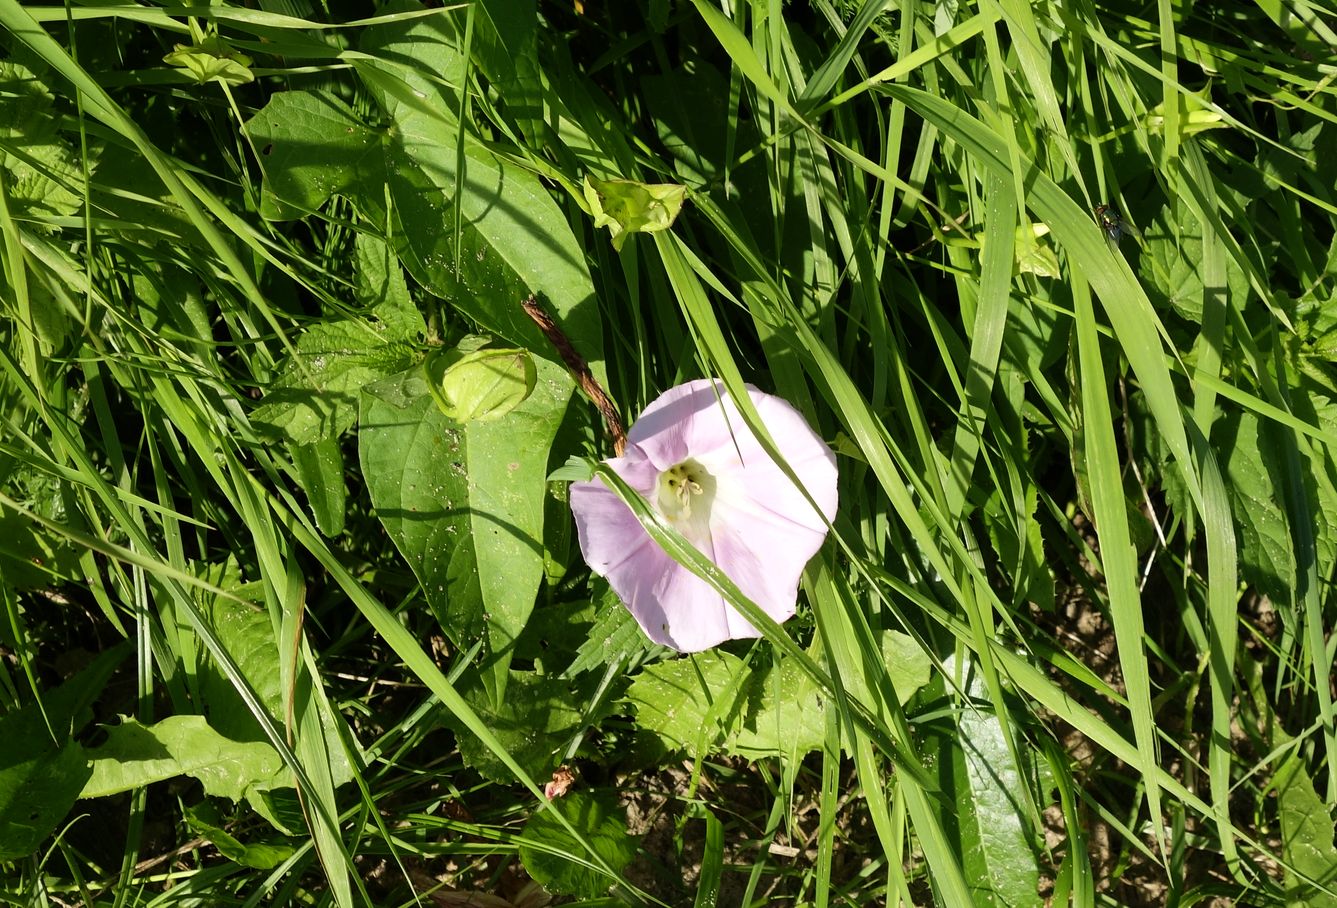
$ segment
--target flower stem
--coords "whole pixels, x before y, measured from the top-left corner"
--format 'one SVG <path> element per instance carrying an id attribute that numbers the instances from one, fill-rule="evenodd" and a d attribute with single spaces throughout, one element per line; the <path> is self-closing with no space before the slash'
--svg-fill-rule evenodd
<path id="1" fill-rule="evenodd" d="M 536 324 L 557 351 L 573 375 L 581 389 L 600 411 L 612 440 L 615 455 L 622 456 L 626 445 L 626 432 L 615 406 L 593 375 L 587 363 L 575 349 L 569 339 L 533 295 L 521 302 L 523 310 Z"/>

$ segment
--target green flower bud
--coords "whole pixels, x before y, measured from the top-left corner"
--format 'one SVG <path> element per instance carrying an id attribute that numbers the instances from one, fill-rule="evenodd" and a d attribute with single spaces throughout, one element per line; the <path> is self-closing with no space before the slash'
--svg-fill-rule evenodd
<path id="1" fill-rule="evenodd" d="M 428 385 L 437 404 L 447 416 L 459 422 L 499 419 L 517 407 L 532 393 L 536 383 L 536 370 L 529 352 L 524 349 L 484 349 L 465 352 L 457 349 L 431 358 L 424 364 L 428 375 Z"/>
<path id="2" fill-rule="evenodd" d="M 641 232 L 654 232 L 668 229 L 677 217 L 685 200 L 686 187 L 675 184 L 650 184 L 627 180 L 595 181 L 587 176 L 584 185 L 584 195 L 594 217 L 596 227 L 609 226 L 614 248 L 620 250 L 628 234 Z"/>

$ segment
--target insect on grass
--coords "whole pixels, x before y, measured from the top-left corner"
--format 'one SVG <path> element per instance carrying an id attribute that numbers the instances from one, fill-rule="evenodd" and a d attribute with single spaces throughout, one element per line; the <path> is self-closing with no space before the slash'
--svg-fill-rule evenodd
<path id="1" fill-rule="evenodd" d="M 1109 241 L 1117 246 L 1122 238 L 1128 230 L 1127 226 L 1118 209 L 1107 202 L 1096 207 L 1095 214 L 1097 222 Z"/>

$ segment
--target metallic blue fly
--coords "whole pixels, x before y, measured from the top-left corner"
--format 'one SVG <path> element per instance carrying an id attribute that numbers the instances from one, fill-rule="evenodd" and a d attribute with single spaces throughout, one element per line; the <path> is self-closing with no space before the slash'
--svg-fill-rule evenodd
<path id="1" fill-rule="evenodd" d="M 1126 231 L 1126 225 L 1118 210 L 1111 204 L 1101 204 L 1095 210 L 1096 220 L 1110 242 L 1117 246 Z"/>

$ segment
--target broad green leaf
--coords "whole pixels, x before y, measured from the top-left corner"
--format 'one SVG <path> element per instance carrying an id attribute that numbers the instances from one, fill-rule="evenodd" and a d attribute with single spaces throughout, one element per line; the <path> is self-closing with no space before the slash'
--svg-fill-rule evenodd
<path id="1" fill-rule="evenodd" d="M 287 361 L 281 375 L 271 386 L 260 405 L 252 414 L 252 421 L 279 435 L 290 445 L 307 445 L 337 437 L 353 425 L 357 417 L 358 395 L 365 385 L 407 368 L 415 358 L 414 346 L 401 338 L 394 338 L 384 323 L 370 323 L 353 319 L 340 320 L 315 324 L 303 333 L 296 345 L 297 357 Z"/>
<path id="2" fill-rule="evenodd" d="M 625 697 L 635 707 L 637 723 L 642 729 L 657 734 L 670 750 L 683 750 L 698 757 L 733 743 L 747 713 L 754 680 L 750 668 L 738 657 L 720 650 L 711 650 L 688 657 L 663 661 L 646 667 L 633 681 Z"/>
<path id="3" fill-rule="evenodd" d="M 265 181 L 260 213 L 271 219 L 295 218 L 319 208 L 333 195 L 352 190 L 361 182 L 383 181 L 384 169 L 381 146 L 385 135 L 361 122 L 346 104 L 331 94 L 319 92 L 278 92 L 245 126 L 259 154 Z"/>
<path id="4" fill-rule="evenodd" d="M 929 682 L 932 671 L 932 661 L 920 645 L 911 637 L 898 631 L 882 631 L 880 650 L 885 660 L 888 679 L 891 683 L 899 701 L 904 704 L 922 687 Z"/>
<path id="5" fill-rule="evenodd" d="M 564 679 L 571 679 L 576 675 L 567 668 L 574 654 L 589 641 L 597 610 L 596 602 L 584 599 L 540 603 L 531 616 L 525 629 L 515 646 L 514 658 L 534 662 L 536 669 L 546 675 L 559 675 Z"/>
<path id="6" fill-rule="evenodd" d="M 1319 796 L 1299 754 L 1293 751 L 1277 772 L 1275 780 L 1281 829 L 1282 853 L 1287 868 L 1288 898 L 1287 905 L 1293 908 L 1337 908 L 1337 896 L 1322 891 L 1295 876 L 1299 874 L 1331 890 L 1337 891 L 1337 848 L 1334 844 L 1334 824 L 1330 805 Z"/>
<path id="7" fill-rule="evenodd" d="M 90 706 L 103 690 L 112 672 L 130 650 L 123 643 L 102 653 L 83 671 L 59 687 L 42 695 L 41 706 L 31 702 L 0 717 L 0 859 L 11 860 L 28 856 L 51 834 L 75 803 L 90 773 L 88 758 L 83 748 L 71 738 L 91 719 Z"/>
<path id="8" fill-rule="evenodd" d="M 270 208 L 287 216 L 317 207 L 332 194 L 345 194 L 374 222 L 385 225 L 407 269 L 418 281 L 490 331 L 537 354 L 554 357 L 541 333 L 519 307 L 522 300 L 534 293 L 548 306 L 574 345 L 602 378 L 602 331 L 592 283 L 581 248 L 561 208 L 531 172 L 493 155 L 470 135 L 463 137 L 464 156 L 458 154 L 460 127 L 453 114 L 461 102 L 453 87 L 464 84 L 465 70 L 454 26 L 443 16 L 375 26 L 366 30 L 357 67 L 389 122 L 373 128 L 354 117 L 346 105 L 331 96 L 309 92 L 277 94 L 246 126 L 257 146 L 267 147 L 265 190 L 296 206 Z"/>
<path id="9" fill-rule="evenodd" d="M 225 737 L 214 730 L 203 716 L 181 715 L 169 717 L 146 727 L 130 717 L 109 728 L 106 743 L 87 752 L 93 770 L 80 795 L 84 798 L 103 797 L 184 775 L 199 779 L 208 795 L 240 801 L 253 789 L 266 789 L 288 785 L 291 780 L 281 758 L 270 744 L 258 741 L 242 742 Z"/>
<path id="10" fill-rule="evenodd" d="M 500 705 L 495 704 L 486 690 L 478 684 L 465 694 L 465 699 L 515 761 L 534 778 L 543 778 L 560 764 L 563 750 L 581 726 L 582 714 L 576 707 L 571 687 L 563 680 L 530 672 L 511 672 L 506 685 L 506 694 Z M 488 778 L 498 782 L 509 783 L 515 776 L 492 751 L 462 726 L 456 726 L 460 753 L 466 763 Z"/>
<path id="11" fill-rule="evenodd" d="M 412 406 L 421 399 L 427 397 L 431 394 L 425 370 L 420 365 L 363 386 L 363 392 L 396 409 L 405 409 Z"/>
<path id="12" fill-rule="evenodd" d="M 1296 566 L 1290 526 L 1284 504 L 1285 485 L 1282 451 L 1259 419 L 1251 414 L 1236 412 L 1217 422 L 1213 432 L 1214 443 L 1222 458 L 1235 520 L 1240 535 L 1240 569 L 1246 581 L 1277 602 L 1288 603 L 1293 589 Z"/>
<path id="13" fill-rule="evenodd" d="M 220 596 L 202 604 L 215 633 L 272 718 L 277 721 L 287 714 L 286 693 L 280 684 L 278 642 L 269 614 L 263 607 Z M 235 689 L 211 659 L 206 658 L 197 672 L 209 726 L 218 734 L 228 739 L 244 743 L 261 743 L 265 741 L 264 732 Z M 351 781 L 352 772 L 336 729 L 326 728 L 325 734 L 330 770 L 335 786 Z M 242 599 L 248 594 L 260 596 L 259 588 L 236 585 L 235 574 L 225 573 L 219 577 L 220 585 Z"/>
<path id="14" fill-rule="evenodd" d="M 547 471 L 550 449 L 568 403 L 572 385 L 564 370 L 546 360 L 536 362 L 538 373 L 535 389 L 525 402 L 501 419 L 468 423 L 463 428 L 466 446 L 471 526 L 482 601 L 486 611 L 489 640 L 494 652 L 502 652 L 521 633 L 531 613 L 544 568 L 542 539 L 547 491 Z"/>
<path id="15" fill-rule="evenodd" d="M 472 46 L 474 57 L 499 97 L 503 99 L 511 116 L 516 120 L 535 146 L 540 141 L 543 124 L 543 90 L 537 46 L 540 25 L 536 0 L 491 0 L 473 7 L 481 15 L 476 15 Z"/>
<path id="16" fill-rule="evenodd" d="M 379 520 L 419 581 L 428 604 L 447 636 L 459 646 L 482 633 L 483 607 L 477 588 L 477 573 L 470 530 L 467 455 L 463 428 L 451 422 L 425 393 L 401 408 L 370 393 L 362 394 L 358 441 L 362 473 Z"/>
<path id="17" fill-rule="evenodd" d="M 15 860 L 32 854 L 57 827 L 77 800 L 91 772 L 85 750 L 77 742 L 69 741 L 57 748 L 40 746 L 50 744 L 49 738 L 40 738 L 31 743 L 37 745 L 37 753 L 30 744 L 28 753 L 0 769 L 0 860 Z M 12 743 L 4 757 L 7 762 L 14 758 Z"/>
<path id="18" fill-rule="evenodd" d="M 65 575 L 77 567 L 80 553 L 64 539 L 49 532 L 24 515 L 5 509 L 0 515 L 0 572 L 8 584 L 18 591 L 49 586 L 53 578 Z"/>
<path id="19" fill-rule="evenodd" d="M 553 816 L 552 811 L 557 809 L 582 834 L 613 871 L 620 872 L 635 856 L 638 849 L 637 838 L 629 835 L 615 798 L 610 793 L 577 791 L 567 795 L 533 816 L 526 824 L 519 841 L 519 853 L 526 871 L 550 892 L 590 899 L 607 893 L 614 880 L 588 865 L 582 855 L 584 850 Z"/>
<path id="20" fill-rule="evenodd" d="M 957 737 L 963 758 L 955 792 L 948 796 L 957 804 L 963 849 L 963 865 L 975 897 L 974 905 L 1013 908 L 1044 903 L 1038 892 L 1039 874 L 1026 819 L 1026 802 L 1020 794 L 1028 783 L 1012 757 L 997 717 L 987 711 L 986 690 L 981 675 L 971 667 L 965 693 L 974 703 L 963 704 L 957 715 Z"/>
<path id="21" fill-rule="evenodd" d="M 308 445 L 292 445 L 289 450 L 298 483 L 306 494 L 317 526 L 326 537 L 334 537 L 343 533 L 347 493 L 342 452 L 338 438 L 326 438 Z"/>
<path id="22" fill-rule="evenodd" d="M 555 365 L 540 360 L 535 391 L 523 404 L 499 420 L 460 424 L 449 419 L 426 397 L 400 409 L 371 394 L 363 395 L 359 445 L 363 474 L 379 518 L 419 580 L 428 601 L 449 637 L 458 643 L 480 633 L 485 616 L 493 651 L 502 651 L 524 628 L 543 574 L 543 524 L 548 452 L 569 396 L 570 383 Z"/>

